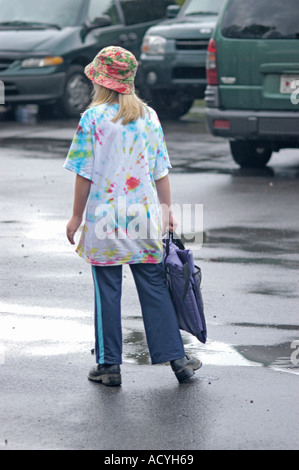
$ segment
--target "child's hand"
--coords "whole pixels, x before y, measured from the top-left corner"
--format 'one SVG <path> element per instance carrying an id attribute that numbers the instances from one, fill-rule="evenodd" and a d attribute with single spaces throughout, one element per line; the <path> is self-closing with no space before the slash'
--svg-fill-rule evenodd
<path id="1" fill-rule="evenodd" d="M 178 223 L 176 219 L 174 217 L 171 211 L 169 211 L 167 215 L 165 214 L 163 214 L 162 221 L 162 234 L 164 234 L 168 229 L 170 232 L 174 232 L 178 225 Z"/>
<path id="2" fill-rule="evenodd" d="M 82 222 L 82 218 L 77 217 L 73 216 L 68 223 L 66 229 L 66 234 L 69 241 L 73 246 L 75 244 L 74 237 L 75 234 L 79 228 Z"/>
<path id="3" fill-rule="evenodd" d="M 178 225 L 178 222 L 173 215 L 172 212 L 170 212 L 169 217 L 169 230 L 170 232 L 174 232 L 176 229 Z"/>

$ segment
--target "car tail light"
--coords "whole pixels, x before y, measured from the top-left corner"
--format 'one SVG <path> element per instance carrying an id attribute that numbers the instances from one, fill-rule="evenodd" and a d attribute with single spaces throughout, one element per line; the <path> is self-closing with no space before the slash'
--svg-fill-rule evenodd
<path id="1" fill-rule="evenodd" d="M 206 68 L 207 80 L 208 85 L 214 85 L 214 86 L 219 84 L 218 78 L 217 61 L 217 45 L 215 40 L 210 38 L 207 54 Z"/>
<path id="2" fill-rule="evenodd" d="M 213 128 L 216 129 L 230 129 L 230 121 L 228 120 L 214 120 L 213 123 Z"/>

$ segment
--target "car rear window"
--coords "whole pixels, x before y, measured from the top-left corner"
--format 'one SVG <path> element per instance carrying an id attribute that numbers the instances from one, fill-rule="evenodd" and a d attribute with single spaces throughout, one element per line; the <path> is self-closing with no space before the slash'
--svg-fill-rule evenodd
<path id="1" fill-rule="evenodd" d="M 222 34 L 226 37 L 230 38 L 251 39 L 299 39 L 299 13 L 298 0 L 231 0 L 228 4 L 222 20 Z"/>

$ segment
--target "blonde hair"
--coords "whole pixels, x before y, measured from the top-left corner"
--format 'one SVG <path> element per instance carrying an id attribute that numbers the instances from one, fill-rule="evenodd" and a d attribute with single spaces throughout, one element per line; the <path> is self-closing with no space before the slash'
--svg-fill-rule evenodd
<path id="1" fill-rule="evenodd" d="M 96 84 L 93 91 L 91 104 L 89 105 L 89 109 L 102 104 L 109 103 L 107 104 L 119 103 L 119 109 L 117 114 L 111 121 L 115 124 L 118 120 L 122 119 L 122 124 L 125 125 L 135 121 L 140 117 L 144 117 L 147 111 L 149 115 L 149 111 L 146 104 L 134 93 L 130 95 L 125 95 Z"/>

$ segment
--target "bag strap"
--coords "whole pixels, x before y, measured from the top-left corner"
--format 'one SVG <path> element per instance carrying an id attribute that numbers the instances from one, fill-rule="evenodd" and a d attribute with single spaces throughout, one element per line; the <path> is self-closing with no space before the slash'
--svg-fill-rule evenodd
<path id="1" fill-rule="evenodd" d="M 177 236 L 175 233 L 176 232 L 171 232 L 169 231 L 167 236 L 166 239 L 166 259 L 169 254 L 170 250 L 170 241 L 176 245 L 179 249 L 184 250 L 185 250 L 185 247 L 182 242 Z"/>
<path id="2" fill-rule="evenodd" d="M 187 262 L 183 265 L 183 269 L 185 278 L 185 282 L 183 298 L 183 302 L 185 301 L 187 294 L 190 281 L 191 276 L 191 272 L 190 267 L 188 262 Z"/>
<path id="3" fill-rule="evenodd" d="M 169 232 L 167 237 L 166 238 L 166 243 L 165 241 L 166 247 L 166 258 L 168 257 L 170 250 L 170 238 L 171 232 Z"/>

